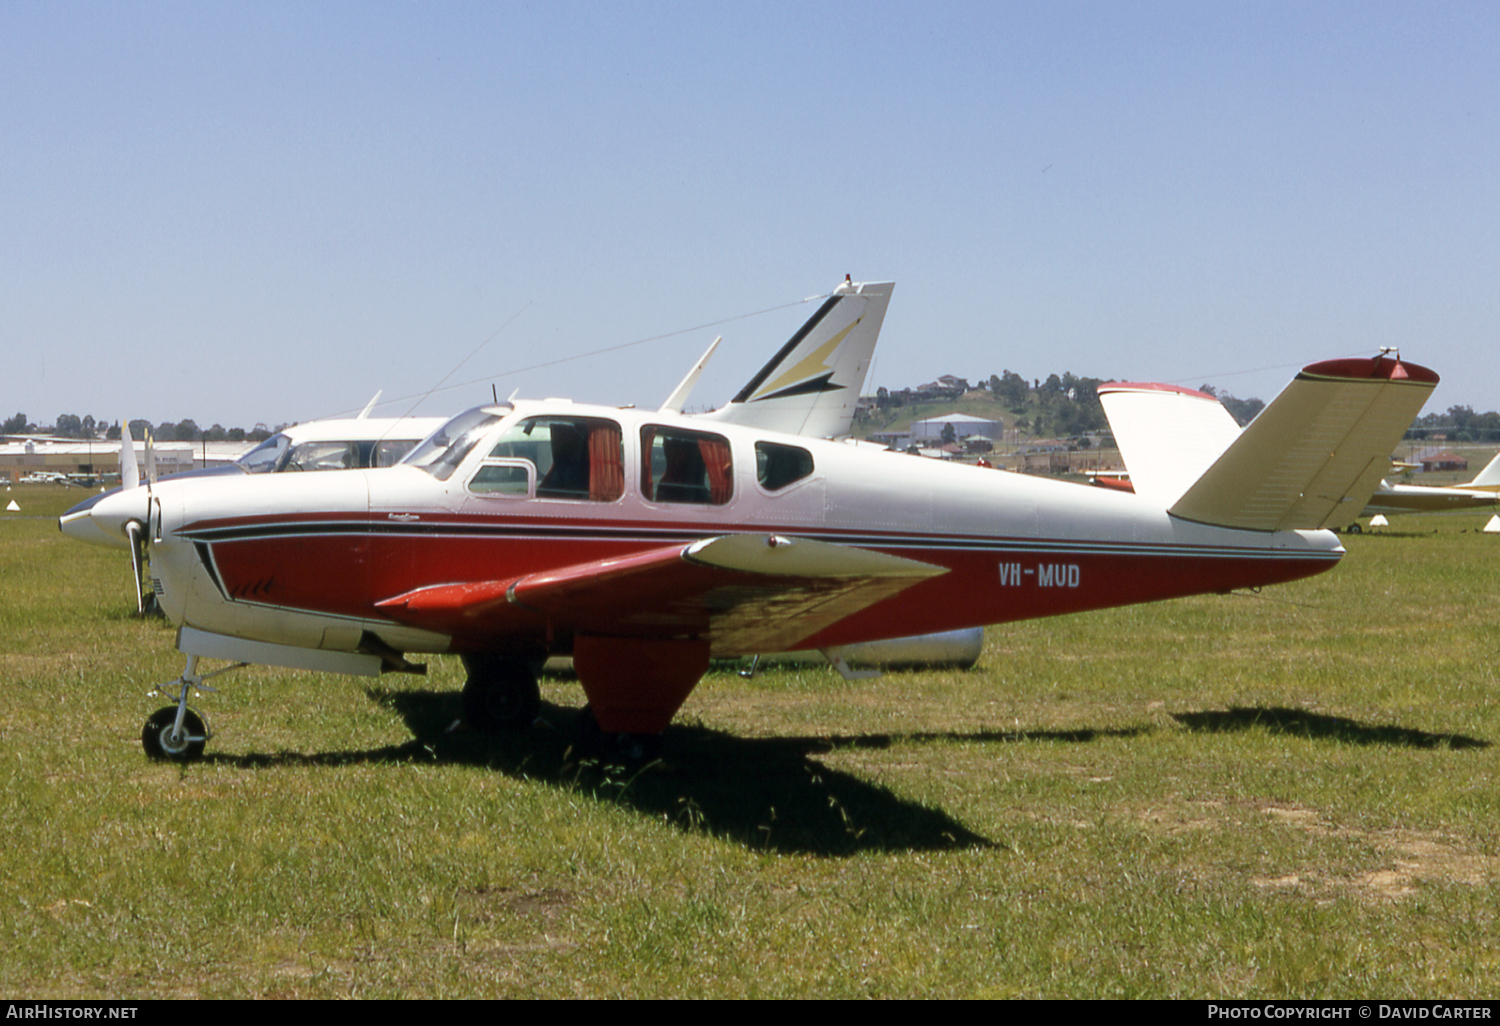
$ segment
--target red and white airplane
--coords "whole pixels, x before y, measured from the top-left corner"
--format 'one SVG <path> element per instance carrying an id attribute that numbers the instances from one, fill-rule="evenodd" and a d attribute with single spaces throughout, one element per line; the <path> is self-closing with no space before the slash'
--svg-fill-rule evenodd
<path id="1" fill-rule="evenodd" d="M 1170 505 L 1133 495 L 931 461 L 766 429 L 745 421 L 759 395 L 804 400 L 833 384 L 825 366 L 837 343 L 793 378 L 763 383 L 714 416 L 526 400 L 480 407 L 456 416 L 397 467 L 326 474 L 182 479 L 102 497 L 62 517 L 65 533 L 106 544 L 137 528 L 150 540 L 153 584 L 188 661 L 181 677 L 162 688 L 174 702 L 147 720 L 142 742 L 153 757 L 188 759 L 199 756 L 210 733 L 188 704 L 202 657 L 357 674 L 416 669 L 408 653 L 458 653 L 466 666 L 465 720 L 485 727 L 525 726 L 534 720 L 540 700 L 532 667 L 547 654 L 570 653 L 600 737 L 617 755 L 647 757 L 713 657 L 822 648 L 1292 580 L 1332 568 L 1344 552 L 1328 528 L 1362 508 L 1388 455 L 1438 379 L 1425 368 L 1382 357 L 1313 364 L 1209 468 Z M 878 299 L 852 284 L 837 291 L 815 316 L 814 330 L 847 338 Z"/>

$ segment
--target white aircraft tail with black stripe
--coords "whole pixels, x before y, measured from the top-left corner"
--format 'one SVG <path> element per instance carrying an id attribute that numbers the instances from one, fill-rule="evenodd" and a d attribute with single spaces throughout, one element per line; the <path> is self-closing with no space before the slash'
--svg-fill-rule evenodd
<path id="1" fill-rule="evenodd" d="M 854 283 L 846 280 L 743 389 L 726 405 L 701 417 L 705 419 L 818 438 L 834 438 L 848 435 L 894 285 L 890 282 Z"/>

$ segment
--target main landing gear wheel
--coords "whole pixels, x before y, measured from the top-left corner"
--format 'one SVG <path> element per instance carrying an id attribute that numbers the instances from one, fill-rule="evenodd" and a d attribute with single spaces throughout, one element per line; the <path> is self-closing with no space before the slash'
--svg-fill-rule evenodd
<path id="1" fill-rule="evenodd" d="M 142 743 L 147 756 L 154 760 L 185 762 L 201 759 L 208 734 L 206 727 L 202 719 L 191 710 L 184 710 L 181 733 L 176 732 L 177 706 L 168 706 L 157 710 L 145 723 L 142 734 Z"/>
<path id="2" fill-rule="evenodd" d="M 536 677 L 525 660 L 479 656 L 465 656 L 464 662 L 469 674 L 462 693 L 464 722 L 470 727 L 485 732 L 519 731 L 528 727 L 539 717 L 541 701 Z"/>
<path id="3" fill-rule="evenodd" d="M 640 733 L 606 733 L 600 727 L 591 707 L 587 705 L 579 712 L 575 730 L 579 751 L 598 757 L 607 763 L 621 764 L 633 768 L 638 768 L 662 758 L 666 740 L 662 734 Z"/>

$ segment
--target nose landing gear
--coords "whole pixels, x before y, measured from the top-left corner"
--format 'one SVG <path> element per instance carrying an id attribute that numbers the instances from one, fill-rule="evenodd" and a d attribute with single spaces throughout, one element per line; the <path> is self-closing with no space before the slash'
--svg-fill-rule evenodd
<path id="1" fill-rule="evenodd" d="M 193 689 L 214 694 L 216 689 L 205 686 L 204 680 L 249 664 L 240 662 L 205 675 L 197 674 L 198 656 L 189 654 L 182 675 L 173 681 L 157 685 L 156 691 L 175 703 L 159 709 L 148 718 L 142 730 L 142 744 L 148 758 L 159 761 L 191 762 L 201 759 L 206 742 L 213 736 L 204 719 L 186 705 Z"/>
<path id="2" fill-rule="evenodd" d="M 206 741 L 211 736 L 203 719 L 190 709 L 182 709 L 182 724 L 177 724 L 179 708 L 169 706 L 161 708 L 146 721 L 142 734 L 142 743 L 148 758 L 159 761 L 194 761 L 201 758 Z"/>

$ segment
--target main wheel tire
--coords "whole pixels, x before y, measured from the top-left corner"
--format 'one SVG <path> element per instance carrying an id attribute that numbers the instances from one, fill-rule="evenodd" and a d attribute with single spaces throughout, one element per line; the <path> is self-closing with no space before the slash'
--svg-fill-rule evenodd
<path id="1" fill-rule="evenodd" d="M 535 722 L 540 712 L 541 699 L 536 677 L 523 660 L 478 658 L 465 661 L 470 673 L 462 692 L 465 723 L 477 730 L 495 732 L 523 730 Z"/>
<path id="2" fill-rule="evenodd" d="M 203 720 L 190 709 L 184 712 L 182 736 L 174 739 L 173 730 L 176 721 L 177 707 L 168 706 L 160 709 L 150 716 L 143 727 L 142 742 L 145 752 L 150 759 L 161 761 L 189 762 L 202 758 L 207 731 Z"/>
<path id="3" fill-rule="evenodd" d="M 575 725 L 575 741 L 580 752 L 600 759 L 607 764 L 615 764 L 637 769 L 661 758 L 665 745 L 664 735 L 645 733 L 608 733 L 601 729 L 591 707 L 587 705 L 579 712 Z"/>

